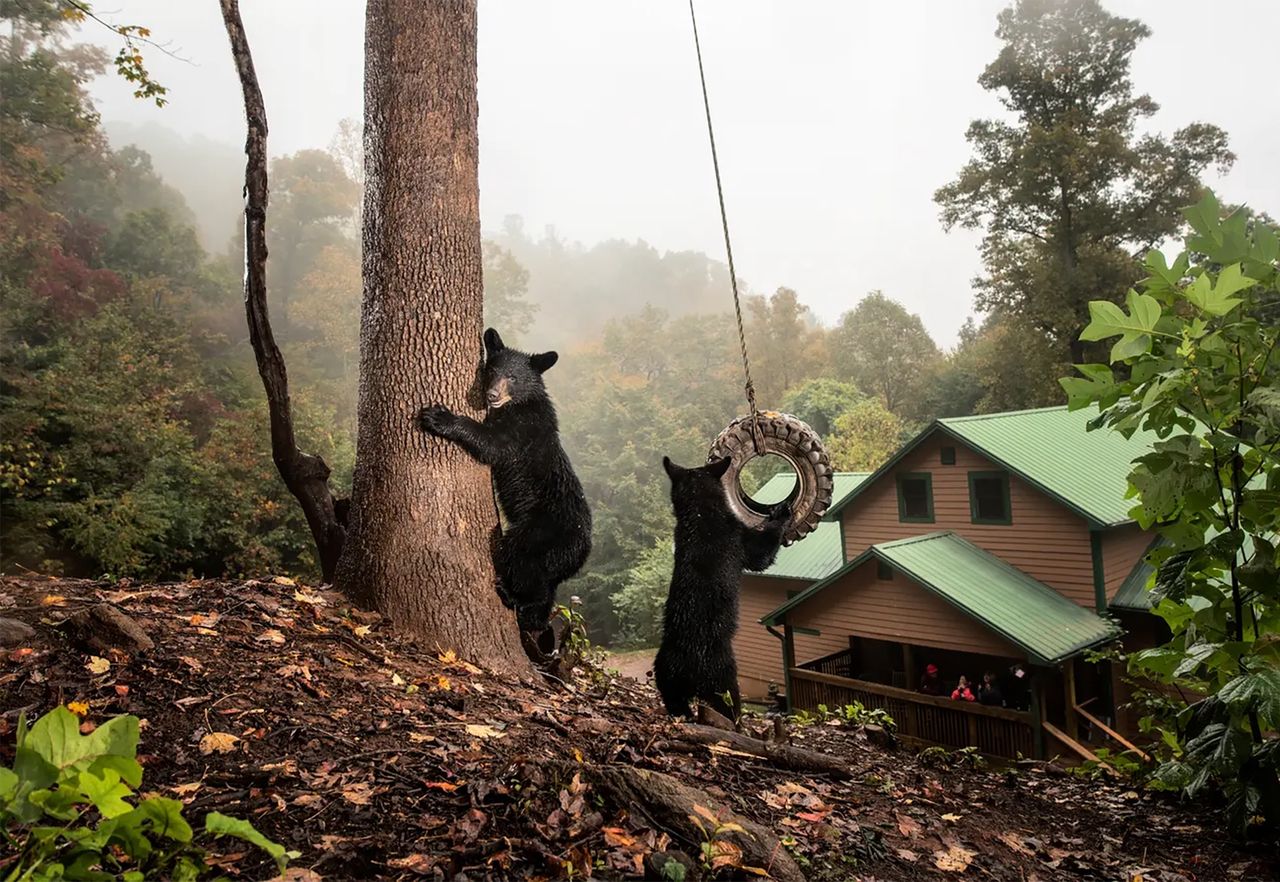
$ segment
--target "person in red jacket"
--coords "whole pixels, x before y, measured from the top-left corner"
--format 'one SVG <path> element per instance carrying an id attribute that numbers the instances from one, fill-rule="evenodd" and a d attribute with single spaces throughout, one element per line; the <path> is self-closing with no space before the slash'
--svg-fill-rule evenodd
<path id="1" fill-rule="evenodd" d="M 976 697 L 971 690 L 966 677 L 961 675 L 959 679 L 957 687 L 951 694 L 952 700 L 962 700 L 972 702 L 976 701 Z"/>

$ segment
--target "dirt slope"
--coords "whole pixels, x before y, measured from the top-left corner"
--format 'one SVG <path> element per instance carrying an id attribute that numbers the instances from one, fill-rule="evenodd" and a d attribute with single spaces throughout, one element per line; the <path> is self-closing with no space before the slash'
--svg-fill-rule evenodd
<path id="1" fill-rule="evenodd" d="M 856 732 L 821 725 L 791 731 L 792 744 L 837 755 L 848 763 L 849 780 L 782 771 L 729 746 L 694 744 L 658 712 L 657 698 L 643 683 L 582 674 L 569 683 L 532 688 L 493 679 L 441 647 L 410 644 L 375 617 L 349 613 L 336 593 L 272 582 L 202 582 L 138 585 L 35 579 L 0 579 L 0 615 L 34 625 L 37 636 L 0 653 L 0 756 L 11 763 L 17 711 L 37 714 L 74 700 L 88 703 L 87 726 L 126 711 L 143 720 L 144 790 L 178 794 L 197 816 L 211 809 L 247 817 L 274 838 L 302 852 L 297 878 L 496 879 L 643 878 L 647 854 L 675 850 L 699 859 L 704 837 L 714 838 L 720 878 L 759 878 L 760 862 L 783 878 L 789 865 L 813 880 L 987 879 L 1256 880 L 1280 878 L 1277 856 L 1232 844 L 1211 814 L 1115 786 L 1084 781 L 1041 767 L 1000 771 L 927 764 L 906 751 L 884 752 Z M 148 652 L 103 651 L 111 666 L 101 674 L 58 624 L 71 614 L 104 601 L 117 606 L 140 624 L 156 645 Z M 667 774 L 679 793 L 704 792 L 707 814 L 758 824 L 759 836 L 708 831 L 611 782 L 622 774 L 635 786 L 637 770 Z M 270 870 L 253 855 L 232 855 L 224 866 L 244 878 L 267 878 Z M 210 732 L 237 736 L 227 752 L 204 753 Z M 752 846 L 775 836 L 777 853 L 752 864 Z"/>

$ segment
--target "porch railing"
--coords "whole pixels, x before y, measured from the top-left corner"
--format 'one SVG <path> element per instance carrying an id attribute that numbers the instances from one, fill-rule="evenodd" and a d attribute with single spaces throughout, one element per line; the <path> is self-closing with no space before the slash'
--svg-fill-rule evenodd
<path id="1" fill-rule="evenodd" d="M 820 703 L 834 710 L 857 701 L 866 707 L 883 709 L 895 720 L 900 736 L 955 748 L 974 746 L 983 754 L 1016 759 L 1020 754 L 1029 757 L 1034 755 L 1034 722 L 1030 713 L 925 695 L 906 690 L 809 669 L 814 663 L 809 661 L 804 668 L 791 667 L 791 704 L 793 708 L 815 710 Z M 839 663 L 831 660 L 828 665 L 833 666 Z"/>

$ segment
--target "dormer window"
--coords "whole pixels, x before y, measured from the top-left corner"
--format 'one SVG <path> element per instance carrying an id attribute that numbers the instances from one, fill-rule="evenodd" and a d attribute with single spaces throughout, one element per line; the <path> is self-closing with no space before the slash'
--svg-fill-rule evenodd
<path id="1" fill-rule="evenodd" d="M 897 476 L 898 503 L 900 522 L 907 523 L 913 522 L 932 523 L 934 519 L 931 473 L 904 473 Z"/>
<path id="2" fill-rule="evenodd" d="M 971 523 L 978 524 L 1006 525 L 1011 524 L 1011 516 L 1009 492 L 1009 480 L 1007 472 L 969 472 L 969 482 L 971 513 Z"/>
<path id="3" fill-rule="evenodd" d="M 954 465 L 956 462 L 956 448 L 952 446 L 941 447 L 941 455 L 940 460 L 942 465 Z"/>

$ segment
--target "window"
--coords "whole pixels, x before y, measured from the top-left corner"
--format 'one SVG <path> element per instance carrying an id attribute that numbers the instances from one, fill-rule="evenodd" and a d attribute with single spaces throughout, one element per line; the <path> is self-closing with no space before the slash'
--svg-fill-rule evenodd
<path id="1" fill-rule="evenodd" d="M 1008 475 L 1004 472 L 969 472 L 969 482 L 971 513 L 971 522 L 977 524 L 997 524 L 1006 525 L 1011 523 Z"/>
<path id="2" fill-rule="evenodd" d="M 893 567 L 885 561 L 877 559 L 877 579 L 885 581 L 893 581 Z"/>
<path id="3" fill-rule="evenodd" d="M 956 451 L 955 447 L 941 447 L 941 464 L 946 465 L 954 465 L 956 462 Z"/>
<path id="4" fill-rule="evenodd" d="M 931 473 L 906 473 L 897 476 L 899 514 L 901 522 L 913 522 L 932 523 L 934 519 Z"/>

